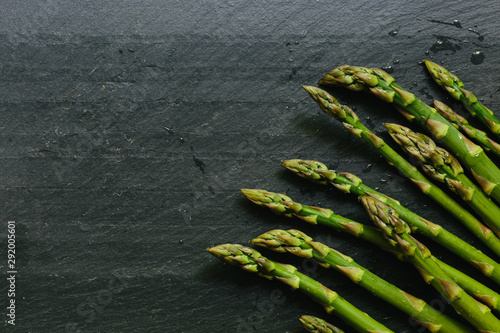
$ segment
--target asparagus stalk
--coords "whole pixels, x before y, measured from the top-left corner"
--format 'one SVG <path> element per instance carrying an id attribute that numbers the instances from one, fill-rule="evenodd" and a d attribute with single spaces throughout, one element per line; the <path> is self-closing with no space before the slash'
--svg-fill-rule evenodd
<path id="1" fill-rule="evenodd" d="M 388 240 L 405 255 L 406 259 L 414 265 L 420 273 L 426 282 L 436 289 L 454 308 L 460 315 L 481 332 L 500 332 L 500 321 L 491 312 L 490 308 L 474 299 L 468 294 L 445 272 L 441 268 L 435 261 L 430 258 L 431 254 L 428 248 L 411 236 L 411 230 L 409 225 L 403 221 L 393 209 L 382 202 L 368 196 L 362 196 L 361 200 L 372 220 L 379 228 Z"/>
<path id="2" fill-rule="evenodd" d="M 396 124 L 384 124 L 391 136 L 402 148 L 406 152 L 418 163 L 424 172 L 428 174 L 431 178 L 444 183 L 454 192 L 460 196 L 470 207 L 480 215 L 488 226 L 498 234 L 500 227 L 500 208 L 483 193 L 464 173 L 464 171 L 460 164 L 449 152 L 442 148 L 437 146 L 433 140 L 424 134 L 413 132 L 409 128 Z"/>
<path id="3" fill-rule="evenodd" d="M 482 252 L 445 229 L 439 225 L 427 220 L 406 208 L 397 201 L 363 184 L 361 178 L 349 173 L 340 173 L 330 170 L 322 163 L 315 161 L 295 160 L 282 161 L 283 166 L 300 176 L 321 184 L 332 184 L 336 188 L 346 193 L 350 193 L 358 196 L 358 200 L 361 196 L 368 195 L 374 197 L 388 205 L 398 213 L 416 232 L 425 236 L 442 245 L 460 257 L 496 282 L 500 284 L 500 264 L 495 261 Z M 498 254 L 498 244 L 500 241 L 488 228 L 484 227 L 487 231 L 487 235 L 482 232 L 483 229 L 479 227 L 478 231 L 482 233 L 485 241 L 492 249 L 496 249 Z"/>
<path id="4" fill-rule="evenodd" d="M 292 218 L 295 217 L 303 221 L 313 224 L 318 224 L 327 226 L 338 232 L 350 234 L 358 238 L 369 242 L 395 255 L 398 259 L 403 260 L 403 254 L 399 251 L 390 245 L 378 229 L 374 227 L 357 222 L 335 214 L 329 209 L 304 205 L 294 201 L 289 197 L 283 194 L 259 190 L 242 189 L 242 192 L 249 200 L 258 205 L 268 208 L 276 214 Z M 450 266 L 439 259 L 432 257 L 440 266 L 444 270 L 466 291 L 495 310 L 500 311 L 500 294 L 480 283 L 469 276 Z"/>
<path id="5" fill-rule="evenodd" d="M 339 86 L 358 91 L 367 90 L 386 102 L 392 103 L 408 120 L 416 122 L 430 132 L 435 139 L 439 139 L 443 146 L 456 156 L 472 173 L 485 192 L 493 197 L 496 201 L 500 202 L 500 178 L 500 169 L 491 161 L 482 148 L 465 137 L 442 116 L 411 93 L 405 90 L 394 82 L 394 78 L 380 69 L 371 69 L 353 66 L 341 66 L 329 72 L 324 78 L 320 80 L 320 84 Z"/>
<path id="6" fill-rule="evenodd" d="M 498 314 L 500 313 L 500 294 L 476 280 L 473 279 L 469 276 L 463 273 L 454 267 L 450 266 L 433 256 L 431 256 L 434 261 L 459 285 L 470 295 L 477 299 L 484 304 L 485 304 L 493 310 Z M 400 260 L 404 261 L 404 257 Z"/>
<path id="7" fill-rule="evenodd" d="M 295 267 L 291 265 L 280 264 L 264 257 L 257 250 L 237 244 L 224 244 L 207 249 L 212 254 L 223 261 L 238 266 L 247 271 L 251 272 L 272 280 L 277 280 L 286 284 L 295 289 L 297 289 L 309 296 L 322 305 L 328 313 L 333 313 L 354 328 L 359 332 L 393 332 L 385 326 L 377 321 L 348 302 L 334 291 L 326 287 L 317 281 L 297 271 Z"/>
<path id="8" fill-rule="evenodd" d="M 372 273 L 367 269 L 358 264 L 351 258 L 335 250 L 330 248 L 326 245 L 315 241 L 304 233 L 298 230 L 273 230 L 259 236 L 251 241 L 253 244 L 267 248 L 282 253 L 287 252 L 302 257 L 309 258 L 313 258 L 320 264 L 329 268 L 332 268 L 345 275 L 355 283 L 366 289 L 383 300 L 403 311 L 432 332 L 450 333 L 469 332 L 473 331 L 428 305 L 425 301 L 409 294 Z"/>
<path id="9" fill-rule="evenodd" d="M 276 214 L 291 218 L 294 217 L 311 224 L 318 224 L 327 226 L 339 232 L 350 234 L 358 238 L 366 240 L 390 252 L 394 252 L 394 249 L 388 245 L 386 240 L 376 228 L 352 220 L 336 214 L 330 209 L 312 206 L 308 206 L 294 201 L 289 197 L 283 194 L 256 189 L 242 189 L 241 191 L 245 197 L 255 204 L 266 207 Z M 397 257 L 399 252 L 394 253 Z"/>
<path id="10" fill-rule="evenodd" d="M 455 74 L 451 73 L 442 66 L 428 60 L 423 60 L 424 63 L 428 71 L 436 83 L 441 86 L 455 99 L 461 101 L 470 114 L 482 122 L 489 130 L 500 138 L 500 120 L 496 117 L 492 111 L 480 103 L 475 95 L 471 92 L 464 89 L 464 84 Z"/>
<path id="11" fill-rule="evenodd" d="M 485 132 L 474 127 L 470 125 L 468 121 L 463 117 L 459 115 L 455 112 L 449 106 L 442 102 L 435 100 L 433 102 L 434 108 L 456 128 L 466 135 L 472 140 L 479 144 L 483 149 L 490 152 L 495 155 L 500 157 L 500 144 L 488 137 L 488 136 Z"/>
<path id="12" fill-rule="evenodd" d="M 344 333 L 344 331 L 340 329 L 320 318 L 308 315 L 303 315 L 299 317 L 299 320 L 307 331 L 313 333 Z"/>
<path id="13" fill-rule="evenodd" d="M 431 198 L 445 209 L 472 232 L 477 237 L 485 244 L 498 254 L 500 253 L 500 245 L 498 239 L 495 239 L 492 231 L 481 223 L 468 211 L 422 174 L 410 163 L 384 142 L 384 140 L 377 136 L 362 124 L 358 117 L 349 107 L 342 105 L 332 96 L 325 91 L 316 87 L 304 86 L 304 88 L 319 105 L 322 110 L 340 121 L 348 131 L 362 138 L 388 161 L 392 165 L 398 169 L 400 173 L 409 179 L 425 194 Z"/>

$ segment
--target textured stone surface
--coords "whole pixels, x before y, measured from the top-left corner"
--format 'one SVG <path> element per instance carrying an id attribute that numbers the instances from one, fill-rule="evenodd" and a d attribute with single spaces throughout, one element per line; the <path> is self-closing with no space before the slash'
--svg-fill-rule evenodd
<path id="1" fill-rule="evenodd" d="M 354 239 L 277 216 L 249 204 L 239 192 L 239 188 L 261 188 L 285 193 L 300 202 L 332 208 L 338 214 L 370 223 L 355 199 L 299 179 L 282 170 L 279 161 L 291 158 L 317 159 L 340 171 L 351 172 L 429 219 L 442 224 L 484 249 L 439 207 L 428 200 L 360 140 L 353 139 L 336 121 L 325 116 L 301 88 L 302 84 L 314 85 L 328 70 L 343 64 L 387 68 L 400 84 L 428 103 L 434 97 L 463 110 L 432 82 L 419 62 L 427 57 L 456 72 L 467 86 L 493 110 L 497 109 L 499 39 L 498 12 L 493 2 L 433 5 L 429 0 L 409 5 L 390 1 L 335 4 L 325 1 L 230 2 L 206 1 L 68 1 L 49 0 L 4 3 L 0 20 L 0 149 L 1 245 L 6 248 L 7 220 L 17 221 L 17 327 L 6 326 L 8 332 L 300 332 L 299 314 L 311 314 L 326 317 L 320 306 L 288 288 L 224 265 L 206 252 L 204 248 L 226 242 L 244 243 L 271 228 L 299 228 L 345 253 L 392 282 L 454 315 L 452 309 L 422 282 L 410 265 L 398 273 L 396 259 Z M 271 258 L 295 264 L 397 332 L 420 332 L 409 318 L 377 300 L 341 276 L 295 258 L 262 251 Z M 351 105 L 368 126 L 390 142 L 381 122 L 397 122 L 408 125 L 391 107 L 367 95 L 327 89 L 344 103 Z M 477 277 L 476 273 L 452 257 L 451 262 Z M 1 302 L 6 304 L 6 286 L 3 278 Z M 448 255 L 438 247 L 428 244 L 437 254 Z M 0 259 L 1 274 L 7 271 L 4 258 Z M 485 59 L 471 56 L 479 50 Z"/>

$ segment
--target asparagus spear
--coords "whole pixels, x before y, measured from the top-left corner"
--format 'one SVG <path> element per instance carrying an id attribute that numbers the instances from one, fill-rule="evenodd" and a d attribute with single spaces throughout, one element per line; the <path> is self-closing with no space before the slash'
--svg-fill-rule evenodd
<path id="1" fill-rule="evenodd" d="M 441 143 L 463 163 L 472 173 L 485 192 L 493 197 L 496 201 L 500 202 L 500 178 L 500 169 L 491 161 L 482 148 L 465 137 L 442 116 L 411 93 L 405 90 L 394 82 L 394 78 L 380 69 L 371 69 L 353 66 L 341 66 L 329 72 L 324 78 L 320 80 L 320 84 L 339 86 L 358 91 L 363 90 L 369 91 L 386 102 L 392 103 L 408 120 L 416 122 L 430 132 L 435 139 L 439 139 Z"/>
<path id="2" fill-rule="evenodd" d="M 451 333 L 468 332 L 473 332 L 471 330 L 428 305 L 425 301 L 409 294 L 372 273 L 367 269 L 358 264 L 351 258 L 335 250 L 330 248 L 326 245 L 315 241 L 304 233 L 298 230 L 273 230 L 259 236 L 251 241 L 253 244 L 267 248 L 281 253 L 288 252 L 295 255 L 307 258 L 313 258 L 322 265 L 327 267 L 332 268 L 345 275 L 355 283 L 366 289 L 375 295 L 409 315 L 414 319 L 432 332 L 447 332 Z"/>
<path id="3" fill-rule="evenodd" d="M 223 261 L 240 267 L 245 270 L 259 275 L 272 280 L 277 280 L 286 284 L 295 289 L 297 289 L 309 296 L 322 305 L 328 313 L 333 313 L 354 328 L 359 332 L 394 332 L 383 325 L 345 300 L 334 291 L 326 287 L 317 281 L 297 271 L 295 267 L 291 265 L 280 264 L 264 257 L 257 250 L 237 244 L 225 244 L 207 249 L 212 254 Z"/>
<path id="4" fill-rule="evenodd" d="M 336 327 L 331 324 L 320 318 L 308 315 L 303 315 L 299 317 L 299 320 L 307 331 L 313 333 L 344 333 L 344 331 Z"/>
<path id="5" fill-rule="evenodd" d="M 398 169 L 403 175 L 409 179 L 425 194 L 435 201 L 466 226 L 471 232 L 496 253 L 500 253 L 500 247 L 498 240 L 493 237 L 493 232 L 488 228 L 479 222 L 471 213 L 459 204 L 431 181 L 429 180 L 410 163 L 384 142 L 384 140 L 377 136 L 362 124 L 357 116 L 349 107 L 342 105 L 332 96 L 325 91 L 316 87 L 304 86 L 304 88 L 319 105 L 322 110 L 326 113 L 341 121 L 345 128 L 353 134 L 362 138 L 388 161 L 392 165 Z"/>
<path id="6" fill-rule="evenodd" d="M 242 192 L 249 200 L 258 205 L 269 209 L 278 215 L 289 217 L 295 217 L 309 223 L 324 225 L 342 233 L 347 233 L 378 246 L 384 250 L 393 254 L 402 261 L 404 259 L 402 253 L 390 245 L 377 228 L 354 221 L 338 215 L 334 214 L 332 210 L 323 208 L 303 205 L 294 201 L 289 197 L 283 194 L 259 190 L 242 189 Z M 444 270 L 466 291 L 492 308 L 500 312 L 500 294 L 480 283 L 469 276 L 450 266 L 439 259 L 432 257 L 440 266 Z"/>
<path id="7" fill-rule="evenodd" d="M 409 128 L 396 124 L 384 124 L 391 136 L 409 155 L 413 157 L 424 171 L 431 177 L 436 180 L 443 182 L 473 208 L 483 219 L 488 226 L 498 234 L 500 227 L 500 208 L 483 193 L 464 173 L 464 171 L 460 164 L 449 152 L 442 148 L 437 146 L 433 140 L 424 134 L 413 132 Z"/>
<path id="8" fill-rule="evenodd" d="M 359 177 L 349 173 L 342 173 L 340 174 L 328 169 L 325 164 L 315 161 L 295 160 L 282 161 L 283 166 L 302 177 L 316 182 L 322 184 L 332 184 L 336 188 L 344 192 L 357 195 L 358 199 L 364 195 L 369 195 L 378 199 L 390 206 L 400 214 L 411 226 L 417 232 L 441 244 L 489 277 L 496 282 L 500 284 L 500 264 L 489 257 L 482 252 L 445 229 L 441 226 L 436 224 L 421 217 L 408 209 L 395 200 L 364 185 Z M 492 249 L 498 249 L 498 244 L 500 241 L 488 228 L 484 227 L 488 232 L 485 241 Z M 478 232 L 482 232 L 480 226 Z"/>
<path id="9" fill-rule="evenodd" d="M 491 312 L 490 308 L 474 299 L 468 294 L 445 272 L 441 268 L 430 256 L 431 254 L 428 248 L 411 236 L 411 230 L 409 225 L 403 221 L 393 209 L 382 202 L 368 196 L 362 196 L 361 200 L 372 220 L 379 228 L 388 240 L 405 255 L 406 259 L 416 267 L 426 282 L 436 289 L 454 308 L 460 315 L 481 332 L 500 332 L 500 321 Z"/>
<path id="10" fill-rule="evenodd" d="M 456 128 L 466 135 L 471 139 L 476 142 L 487 151 L 488 151 L 497 156 L 500 156 L 500 144 L 488 137 L 486 133 L 470 125 L 468 121 L 463 117 L 459 115 L 455 112 L 449 106 L 442 102 L 435 100 L 433 102 L 434 108 Z"/>
<path id="11" fill-rule="evenodd" d="M 304 205 L 294 201 L 289 197 L 283 194 L 256 189 L 242 189 L 241 191 L 247 199 L 260 206 L 264 206 L 279 215 L 290 217 L 295 217 L 311 224 L 317 224 L 324 225 L 342 233 L 348 233 L 354 236 L 368 241 L 382 248 L 387 251 L 394 252 L 393 248 L 387 245 L 387 242 L 378 230 L 371 226 L 360 223 L 336 214 L 332 210 L 325 208 Z M 398 255 L 398 251 L 394 254 Z"/>
<path id="12" fill-rule="evenodd" d="M 480 103 L 475 95 L 471 92 L 464 89 L 464 84 L 455 74 L 451 73 L 442 66 L 428 60 L 423 60 L 423 61 L 432 77 L 437 84 L 441 86 L 456 100 L 460 100 L 465 107 L 470 113 L 484 124 L 489 130 L 500 138 L 500 122 L 493 112 Z"/>

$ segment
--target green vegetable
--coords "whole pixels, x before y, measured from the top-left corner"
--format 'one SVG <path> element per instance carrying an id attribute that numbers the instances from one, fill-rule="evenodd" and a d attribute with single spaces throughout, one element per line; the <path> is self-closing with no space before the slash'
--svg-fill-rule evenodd
<path id="1" fill-rule="evenodd" d="M 330 248 L 326 245 L 315 241 L 304 233 L 298 230 L 273 230 L 259 236 L 251 241 L 253 244 L 267 248 L 282 253 L 287 252 L 302 257 L 309 258 L 313 258 L 323 266 L 334 269 L 339 272 L 345 275 L 355 283 L 371 292 L 371 293 L 399 309 L 421 324 L 432 332 L 450 333 L 469 332 L 473 331 L 428 305 L 426 302 L 400 289 L 392 284 L 372 273 L 367 269 L 356 263 L 352 258 L 345 255 L 336 250 Z"/>
<path id="2" fill-rule="evenodd" d="M 422 234 L 445 247 L 460 257 L 496 282 L 500 284 L 500 264 L 495 261 L 482 252 L 445 229 L 441 226 L 423 218 L 408 209 L 395 200 L 378 192 L 363 184 L 361 179 L 353 174 L 345 173 L 339 174 L 327 168 L 324 164 L 316 161 L 291 160 L 281 162 L 285 167 L 302 177 L 324 184 L 332 184 L 338 189 L 346 193 L 350 193 L 358 196 L 358 200 L 361 196 L 369 195 L 378 199 L 391 207 L 414 228 L 416 233 Z M 489 232 L 487 240 L 492 243 L 497 238 L 488 228 Z"/>
<path id="3" fill-rule="evenodd" d="M 348 107 L 339 103 L 336 99 L 325 91 L 316 87 L 304 86 L 304 88 L 319 105 L 323 111 L 341 122 L 348 131 L 357 136 L 362 138 L 391 164 L 398 169 L 400 173 L 412 181 L 422 192 L 444 208 L 473 233 L 480 240 L 496 253 L 500 255 L 500 245 L 498 241 L 491 230 L 478 221 L 476 217 L 463 207 L 427 178 L 415 167 L 395 151 L 380 138 L 363 125 L 356 114 Z"/>
<path id="4" fill-rule="evenodd" d="M 423 60 L 424 63 L 428 71 L 436 83 L 441 86 L 455 99 L 461 101 L 470 114 L 482 122 L 489 130 L 500 138 L 500 122 L 493 112 L 480 103 L 475 95 L 471 92 L 464 89 L 464 84 L 455 74 L 451 73 L 442 66 L 428 60 Z"/>
<path id="5" fill-rule="evenodd" d="M 297 218 L 308 223 L 324 225 L 342 233 L 347 233 L 376 245 L 384 250 L 393 254 L 399 259 L 404 260 L 403 254 L 389 244 L 385 238 L 377 228 L 357 222 L 335 214 L 329 209 L 304 205 L 294 201 L 289 197 L 283 194 L 259 190 L 244 189 L 242 192 L 249 200 L 256 204 L 267 208 L 279 215 Z M 492 308 L 500 312 L 500 294 L 482 284 L 471 277 L 448 265 L 439 259 L 432 257 L 440 266 L 444 270 L 466 291 Z"/>
<path id="6" fill-rule="evenodd" d="M 463 117 L 459 115 L 455 112 L 447 105 L 439 101 L 435 100 L 433 102 L 436 110 L 445 118 L 456 128 L 469 137 L 469 138 L 477 143 L 487 151 L 495 155 L 500 157 L 500 144 L 488 137 L 486 133 L 470 125 L 468 121 Z"/>
<path id="7" fill-rule="evenodd" d="M 437 146 L 433 140 L 425 135 L 411 131 L 409 128 L 396 124 L 384 124 L 391 136 L 416 162 L 430 177 L 438 181 L 443 182 L 454 192 L 460 196 L 475 211 L 480 215 L 488 226 L 498 234 L 500 229 L 500 208 L 477 187 L 465 174 L 463 169 L 458 161 L 449 152 L 442 148 Z M 496 238 L 497 243 L 500 244 L 500 240 L 496 237 L 491 238 Z"/>
<path id="8" fill-rule="evenodd" d="M 308 315 L 303 315 L 298 318 L 302 324 L 307 331 L 313 333 L 344 333 L 344 331 L 330 324 L 324 320 L 320 318 Z"/>
<path id="9" fill-rule="evenodd" d="M 339 86 L 358 91 L 364 90 L 372 93 L 384 101 L 393 104 L 409 121 L 414 121 L 431 133 L 434 138 L 436 139 L 468 168 L 486 193 L 491 196 L 499 203 L 500 201 L 500 177 L 500 169 L 491 161 L 482 148 L 465 137 L 441 115 L 412 94 L 395 83 L 394 78 L 382 70 L 353 66 L 340 66 L 331 71 L 321 80 L 320 84 Z"/>
<path id="10" fill-rule="evenodd" d="M 295 289 L 299 290 L 324 306 L 328 313 L 333 313 L 358 331 L 367 333 L 372 332 L 394 332 L 383 325 L 345 300 L 334 291 L 326 287 L 317 281 L 297 271 L 295 267 L 291 265 L 280 264 L 264 257 L 257 250 L 237 244 L 224 244 L 207 249 L 212 254 L 223 261 L 238 266 L 246 271 L 257 274 L 268 279 L 280 281 Z"/>
<path id="11" fill-rule="evenodd" d="M 362 196 L 361 200 L 366 210 L 376 226 L 380 229 L 386 238 L 397 248 L 404 254 L 405 258 L 415 266 L 422 276 L 424 280 L 438 291 L 454 308 L 460 315 L 481 332 L 500 332 L 500 321 L 491 312 L 490 308 L 474 299 L 469 295 L 431 258 L 431 254 L 428 248 L 411 236 L 411 230 L 409 225 L 403 221 L 393 209 L 384 203 L 369 196 Z"/>

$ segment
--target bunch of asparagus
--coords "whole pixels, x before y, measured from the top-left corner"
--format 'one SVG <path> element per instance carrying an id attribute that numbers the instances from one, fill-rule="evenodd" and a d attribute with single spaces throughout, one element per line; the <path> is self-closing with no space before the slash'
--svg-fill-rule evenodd
<path id="1" fill-rule="evenodd" d="M 336 214 L 330 208 L 310 206 L 296 202 L 286 195 L 259 189 L 241 189 L 242 194 L 254 203 L 282 216 L 298 219 L 311 224 L 320 224 L 369 242 L 394 255 L 401 261 L 411 265 L 429 286 L 451 305 L 467 324 L 446 315 L 429 306 L 424 300 L 405 291 L 376 275 L 347 256 L 325 244 L 315 241 L 300 230 L 271 230 L 251 240 L 252 244 L 275 251 L 312 259 L 322 266 L 333 269 L 346 276 L 353 282 L 408 315 L 430 332 L 500 332 L 500 294 L 433 255 L 420 236 L 438 244 L 459 257 L 493 282 L 500 284 L 500 264 L 497 259 L 474 247 L 437 223 L 420 216 L 392 198 L 364 184 L 360 178 L 350 173 L 337 173 L 319 161 L 293 159 L 282 162 L 282 166 L 303 178 L 356 196 L 373 223 L 373 227 Z M 367 92 L 393 105 L 408 120 L 419 124 L 429 135 L 418 133 L 398 124 L 384 124 L 390 136 L 410 158 L 409 160 L 399 154 L 382 139 L 366 128 L 351 108 L 342 104 L 324 89 L 311 86 L 302 86 L 324 112 L 338 120 L 351 133 L 364 140 L 422 192 L 440 205 L 484 244 L 494 256 L 500 256 L 500 178 L 500 170 L 487 154 L 500 157 L 500 145 L 490 138 L 487 133 L 474 127 L 444 103 L 434 100 L 434 107 L 428 106 L 414 95 L 397 84 L 392 76 L 380 69 L 344 65 L 331 70 L 320 80 L 320 84 Z M 277 280 L 305 293 L 358 332 L 392 332 L 390 329 L 350 303 L 336 292 L 287 264 L 281 264 L 263 256 L 253 248 L 237 244 L 223 244 L 207 249 L 213 255 L 226 262 L 271 280 Z M 500 138 L 500 121 L 469 91 L 465 90 L 461 80 L 441 66 L 426 60 L 424 64 L 435 81 L 455 98 L 494 135 Z M 344 332 L 320 318 L 304 315 L 299 318 L 305 329 L 311 332 Z M 437 146 L 435 139 L 445 147 Z M 464 201 L 467 208 L 456 200 Z"/>

